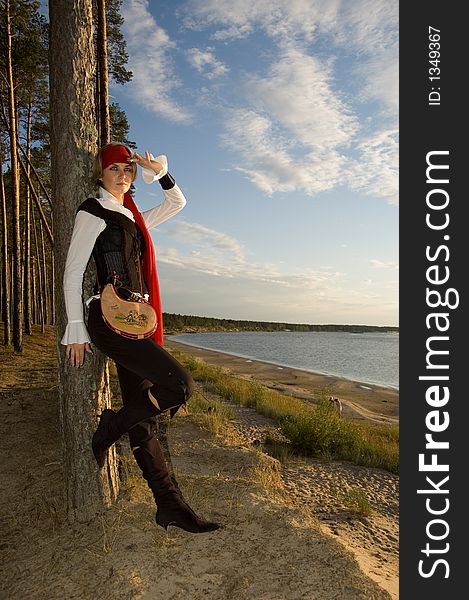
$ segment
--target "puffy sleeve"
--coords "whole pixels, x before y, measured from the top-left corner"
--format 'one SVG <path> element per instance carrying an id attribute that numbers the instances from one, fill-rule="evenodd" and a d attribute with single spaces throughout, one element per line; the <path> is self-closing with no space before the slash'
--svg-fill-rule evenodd
<path id="1" fill-rule="evenodd" d="M 178 186 L 175 183 L 171 189 L 163 190 L 164 196 L 164 201 L 160 204 L 149 210 L 142 212 L 142 216 L 146 225 L 150 229 L 165 221 L 173 216 L 183 209 L 186 204 L 186 198 Z"/>
<path id="2" fill-rule="evenodd" d="M 85 211 L 79 211 L 76 216 L 74 227 L 67 256 L 63 280 L 63 285 L 68 322 L 61 344 L 66 345 L 74 343 L 83 343 L 90 342 L 90 338 L 84 322 L 83 299 L 83 277 L 96 240 L 99 235 L 106 227 L 105 221 Z"/>
<path id="3" fill-rule="evenodd" d="M 142 175 L 146 183 L 152 183 L 158 180 L 163 190 L 164 198 L 162 203 L 146 211 L 142 212 L 142 216 L 148 229 L 155 227 L 173 216 L 183 209 L 187 202 L 185 196 L 168 171 L 168 163 L 166 155 L 161 155 L 155 158 L 151 155 L 152 159 L 156 160 L 162 164 L 163 168 L 158 175 L 147 169 L 142 169 Z"/>
<path id="4" fill-rule="evenodd" d="M 146 184 L 150 184 L 160 179 L 166 175 L 168 171 L 168 161 L 166 155 L 161 155 L 154 157 L 150 152 L 150 158 L 160 163 L 163 167 L 161 171 L 157 174 L 151 169 L 142 168 L 142 176 Z"/>

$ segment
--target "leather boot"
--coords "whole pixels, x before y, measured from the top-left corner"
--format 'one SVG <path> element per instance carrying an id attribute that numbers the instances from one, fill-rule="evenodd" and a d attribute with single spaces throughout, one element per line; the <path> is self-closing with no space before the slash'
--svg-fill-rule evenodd
<path id="1" fill-rule="evenodd" d="M 140 468 L 144 477 L 153 493 L 157 507 L 155 522 L 166 530 L 171 525 L 192 533 L 201 533 L 213 531 L 220 528 L 219 524 L 201 519 L 196 514 L 185 501 L 180 490 L 170 476 L 159 440 L 154 436 L 142 442 L 139 447 L 133 450 L 136 461 Z"/>
<path id="2" fill-rule="evenodd" d="M 158 406 L 153 403 L 148 396 L 148 392 L 146 389 L 142 394 L 138 402 L 129 403 L 125 405 L 117 412 L 110 409 L 105 409 L 101 414 L 99 423 L 97 429 L 92 438 L 92 449 L 96 460 L 100 468 L 104 467 L 105 462 L 108 449 L 125 433 L 140 422 L 181 404 L 169 401 L 163 402 L 159 402 Z"/>

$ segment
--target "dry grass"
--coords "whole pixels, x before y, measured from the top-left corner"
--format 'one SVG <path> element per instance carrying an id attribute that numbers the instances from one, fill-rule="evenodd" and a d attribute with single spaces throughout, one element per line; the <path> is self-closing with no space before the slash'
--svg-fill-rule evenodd
<path id="1" fill-rule="evenodd" d="M 277 491 L 284 488 L 283 481 L 281 475 L 281 470 L 279 462 L 275 459 L 259 452 L 259 463 L 254 466 L 250 475 L 250 480 L 258 484 L 267 491 Z"/>
<path id="2" fill-rule="evenodd" d="M 197 421 L 200 425 L 216 435 L 224 432 L 230 419 L 233 419 L 233 411 L 224 403 L 212 397 L 209 399 L 199 391 L 195 390 L 188 404 L 188 410 L 189 414 L 197 417 Z"/>
<path id="3" fill-rule="evenodd" d="M 201 382 L 206 390 L 218 395 L 230 402 L 249 407 L 264 415 L 277 421 L 283 434 L 290 440 L 292 448 L 300 453 L 349 461 L 359 465 L 381 468 L 398 474 L 399 466 L 399 430 L 398 426 L 360 422 L 340 418 L 334 410 L 328 400 L 329 392 L 325 389 L 317 390 L 317 406 L 272 390 L 257 382 L 233 376 L 219 368 L 211 366 L 199 359 L 174 350 L 175 357 L 190 370 L 195 380 Z"/>
<path id="4" fill-rule="evenodd" d="M 365 493 L 363 489 L 356 487 L 346 491 L 345 493 L 347 505 L 352 512 L 361 516 L 370 516 L 373 511 L 372 506 Z"/>

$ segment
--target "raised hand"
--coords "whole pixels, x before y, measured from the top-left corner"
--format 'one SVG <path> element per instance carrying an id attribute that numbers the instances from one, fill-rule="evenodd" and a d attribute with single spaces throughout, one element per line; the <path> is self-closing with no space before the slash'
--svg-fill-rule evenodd
<path id="1" fill-rule="evenodd" d="M 155 160 L 151 158 L 151 154 L 147 150 L 145 153 L 145 157 L 136 152 L 133 155 L 129 161 L 137 163 L 140 167 L 152 170 L 157 174 L 163 169 L 163 165 Z"/>

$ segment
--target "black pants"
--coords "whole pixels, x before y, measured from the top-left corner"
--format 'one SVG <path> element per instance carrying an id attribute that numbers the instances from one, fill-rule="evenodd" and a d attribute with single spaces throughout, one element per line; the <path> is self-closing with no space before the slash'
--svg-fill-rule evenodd
<path id="1" fill-rule="evenodd" d="M 190 373 L 173 357 L 151 339 L 137 340 L 127 339 L 112 331 L 103 320 L 99 301 L 93 300 L 90 305 L 88 319 L 88 330 L 93 344 L 104 354 L 115 361 L 118 374 L 124 410 L 142 415 L 142 420 L 128 430 L 131 447 L 135 448 L 157 433 L 156 406 L 154 410 L 148 400 L 148 388 L 155 399 L 162 400 L 166 404 L 180 405 L 187 401 L 193 391 L 194 383 Z"/>

